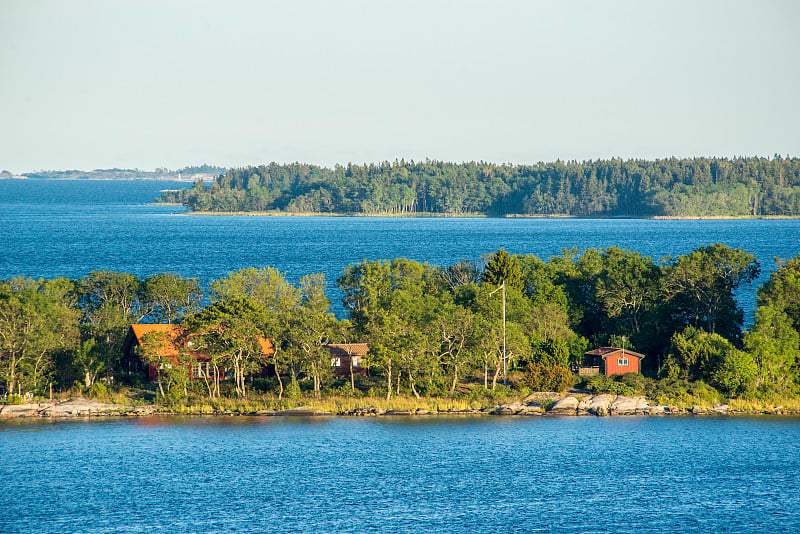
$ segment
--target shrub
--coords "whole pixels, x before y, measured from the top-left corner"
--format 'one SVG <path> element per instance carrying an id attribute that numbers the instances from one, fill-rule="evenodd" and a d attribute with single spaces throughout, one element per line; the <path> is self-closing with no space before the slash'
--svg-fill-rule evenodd
<path id="1" fill-rule="evenodd" d="M 290 399 L 297 399 L 301 397 L 302 391 L 299 382 L 295 380 L 291 380 L 286 386 L 285 392 L 285 396 Z"/>
<path id="2" fill-rule="evenodd" d="M 99 382 L 96 382 L 88 389 L 87 394 L 90 398 L 104 400 L 108 395 L 108 391 L 105 385 Z"/>
<path id="3" fill-rule="evenodd" d="M 22 403 L 28 402 L 21 395 L 13 394 L 9 394 L 2 403 L 9 405 L 24 404 Z"/>
<path id="4" fill-rule="evenodd" d="M 525 385 L 533 391 L 561 391 L 572 385 L 574 380 L 573 376 L 569 369 L 563 366 L 558 365 L 554 366 L 549 366 L 539 363 L 529 363 L 527 372 L 525 378 Z"/>

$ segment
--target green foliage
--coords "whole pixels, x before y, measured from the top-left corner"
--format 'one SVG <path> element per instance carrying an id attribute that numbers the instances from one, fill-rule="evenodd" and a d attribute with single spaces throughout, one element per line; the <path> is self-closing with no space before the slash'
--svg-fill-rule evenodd
<path id="1" fill-rule="evenodd" d="M 738 350 L 727 340 L 717 334 L 712 334 L 690 327 L 683 332 L 674 334 L 667 355 L 662 377 L 671 379 L 682 378 L 710 383 L 729 395 L 740 395 L 752 388 L 754 379 L 757 374 L 757 368 L 752 355 Z"/>
<path id="2" fill-rule="evenodd" d="M 44 290 L 39 282 L 21 277 L 9 281 L 0 281 L 0 383 L 8 393 L 18 393 L 24 389 L 24 393 L 40 393 L 55 374 L 56 353 L 71 349 L 78 341 L 77 314 Z"/>
<path id="3" fill-rule="evenodd" d="M 538 364 L 549 368 L 556 367 L 569 368 L 570 356 L 569 345 L 565 339 L 549 338 L 545 340 L 537 341 L 532 342 L 532 350 L 531 359 L 532 363 Z"/>
<path id="4" fill-rule="evenodd" d="M 525 385 L 533 391 L 562 391 L 573 384 L 574 380 L 573 375 L 567 367 L 556 365 L 552 366 L 541 363 L 530 362 L 527 367 L 527 372 L 524 379 Z"/>
<path id="5" fill-rule="evenodd" d="M 601 394 L 606 393 L 614 395 L 632 396 L 639 392 L 636 387 L 618 380 L 616 378 L 603 375 L 596 375 L 584 380 L 583 387 L 595 394 Z"/>
<path id="6" fill-rule="evenodd" d="M 521 289 L 523 286 L 520 269 L 516 259 L 512 257 L 503 249 L 499 249 L 496 253 L 492 255 L 480 280 L 485 284 L 497 287 L 505 282 L 507 288 L 511 287 Z"/>
<path id="7" fill-rule="evenodd" d="M 741 337 L 742 313 L 736 303 L 732 292 L 743 283 L 748 283 L 756 278 L 760 271 L 759 265 L 752 254 L 740 249 L 733 249 L 723 244 L 714 244 L 700 248 L 671 262 L 666 268 L 663 292 L 670 304 L 670 316 L 693 327 L 704 329 L 712 334 L 717 333 L 729 339 L 737 340 Z"/>
<path id="8" fill-rule="evenodd" d="M 772 305 L 763 305 L 758 308 L 754 326 L 745 336 L 744 345 L 753 358 L 755 367 L 754 390 L 760 395 L 796 395 L 800 389 L 800 333 L 794 327 L 794 322 L 788 315 Z"/>
<path id="9" fill-rule="evenodd" d="M 770 278 L 758 292 L 758 303 L 759 307 L 769 306 L 782 313 L 791 321 L 791 326 L 800 333 L 800 254 L 796 257 L 785 262 L 779 260 L 779 268 L 771 274 Z"/>
<path id="10" fill-rule="evenodd" d="M 88 390 L 87 393 L 90 398 L 101 400 L 105 400 L 108 396 L 108 390 L 105 385 L 99 382 L 95 382 Z"/>

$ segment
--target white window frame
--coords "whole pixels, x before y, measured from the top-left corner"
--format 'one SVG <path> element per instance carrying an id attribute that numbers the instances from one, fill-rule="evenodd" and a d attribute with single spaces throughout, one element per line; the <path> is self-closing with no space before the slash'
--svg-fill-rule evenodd
<path id="1" fill-rule="evenodd" d="M 619 357 L 617 360 L 617 365 L 621 367 L 627 367 L 630 365 L 629 358 L 625 358 Z"/>

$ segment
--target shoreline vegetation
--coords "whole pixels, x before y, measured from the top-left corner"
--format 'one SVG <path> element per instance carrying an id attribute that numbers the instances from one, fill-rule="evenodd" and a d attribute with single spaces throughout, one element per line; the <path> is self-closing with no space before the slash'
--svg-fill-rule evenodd
<path id="1" fill-rule="evenodd" d="M 170 413 L 251 413 L 308 406 L 325 413 L 372 410 L 415 410 L 501 414 L 590 412 L 605 402 L 605 413 L 623 413 L 611 404 L 622 398 L 633 413 L 676 413 L 729 410 L 796 413 L 800 407 L 800 256 L 780 262 L 758 291 L 754 325 L 746 329 L 733 291 L 758 277 L 760 265 L 751 253 L 714 243 L 675 258 L 652 259 L 619 247 L 566 251 L 545 261 L 533 255 L 511 255 L 501 249 L 478 262 L 465 260 L 442 268 L 405 259 L 366 261 L 346 266 L 336 282 L 348 318 L 337 318 L 331 313 L 324 274 L 307 274 L 294 283 L 273 268 L 245 268 L 214 281 L 204 291 L 198 280 L 164 272 L 141 279 L 129 273 L 97 270 L 79 279 L 34 280 L 21 277 L 0 281 L 0 416 L 24 409 L 12 406 L 82 397 L 124 406 L 159 406 Z M 642 356 L 640 373 L 582 376 L 579 371 L 599 370 L 592 355 L 598 347 L 620 347 Z M 328 344 L 368 346 L 358 359 L 333 357 Z M 134 341 L 132 323 L 165 325 Z M 539 392 L 567 392 L 559 398 Z"/>
<path id="2" fill-rule="evenodd" d="M 618 159 L 539 163 L 532 165 L 497 164 L 484 162 L 399 161 L 360 165 L 351 163 L 330 168 L 300 163 L 252 166 L 228 170 L 210 182 L 199 180 L 189 189 L 162 192 L 160 201 L 183 204 L 190 212 L 238 214 L 308 214 L 384 216 L 586 217 L 679 218 L 800 217 L 800 159 L 776 155 L 772 158 L 749 157 L 727 158 L 674 158 L 651 160 L 626 160 Z"/>

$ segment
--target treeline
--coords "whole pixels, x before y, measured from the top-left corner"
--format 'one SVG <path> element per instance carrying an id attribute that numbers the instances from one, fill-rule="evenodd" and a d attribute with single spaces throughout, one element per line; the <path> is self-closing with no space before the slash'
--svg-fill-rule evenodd
<path id="1" fill-rule="evenodd" d="M 435 161 L 415 162 L 397 161 L 378 164 L 337 166 L 332 169 L 299 163 L 266 165 L 233 169 L 221 175 L 209 186 L 200 181 L 188 190 L 164 193 L 161 200 L 185 204 L 191 211 L 277 211 L 291 213 L 322 213 L 410 215 L 418 214 L 445 215 L 482 214 L 492 216 L 523 215 L 618 216 L 800 216 L 800 159 L 776 155 L 772 158 L 706 158 L 646 160 L 607 160 L 540 163 L 535 165 L 501 165 L 481 162 L 455 163 Z"/>
<path id="2" fill-rule="evenodd" d="M 166 354 L 159 336 L 147 337 L 140 350 L 142 359 L 163 369 L 161 389 L 167 397 L 245 395 L 255 387 L 281 396 L 297 396 L 303 388 L 311 394 L 457 396 L 473 390 L 491 392 L 500 388 L 506 371 L 513 386 L 539 390 L 558 390 L 574 383 L 573 368 L 582 363 L 585 350 L 602 346 L 622 346 L 645 354 L 644 373 L 666 385 L 705 384 L 728 396 L 759 397 L 800 395 L 800 256 L 782 264 L 759 291 L 755 325 L 743 332 L 742 313 L 732 294 L 737 287 L 755 279 L 760 269 L 755 257 L 745 251 L 716 243 L 658 263 L 637 253 L 616 247 L 565 252 L 546 261 L 531 255 L 512 256 L 501 249 L 486 258 L 485 264 L 465 260 L 444 269 L 404 259 L 361 262 L 347 267 L 337 281 L 349 318 L 338 320 L 330 311 L 324 274 L 307 275 L 294 284 L 272 268 L 245 268 L 212 282 L 206 296 L 197 280 L 166 273 L 142 279 L 126 273 L 96 271 L 80 279 L 33 280 L 21 277 L 0 282 L 0 392 L 43 394 L 52 383 L 56 388 L 97 388 L 101 384 L 142 381 L 142 377 L 129 375 L 122 364 L 122 347 L 129 324 L 139 322 L 180 322 L 183 336 L 178 344 L 209 355 L 213 368 L 229 374 L 230 381 L 189 381 L 188 370 L 189 354 Z M 325 343 L 366 342 L 370 348 L 364 362 L 371 376 L 334 379 Z M 268 362 L 274 370 L 274 379 L 253 380 Z M 275 349 L 265 360 L 261 340 L 269 338 Z"/>

